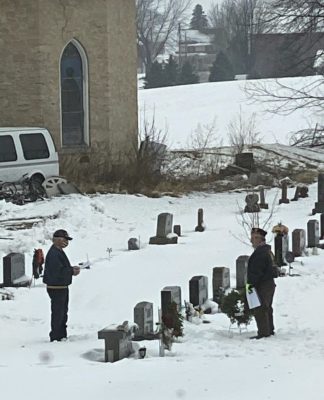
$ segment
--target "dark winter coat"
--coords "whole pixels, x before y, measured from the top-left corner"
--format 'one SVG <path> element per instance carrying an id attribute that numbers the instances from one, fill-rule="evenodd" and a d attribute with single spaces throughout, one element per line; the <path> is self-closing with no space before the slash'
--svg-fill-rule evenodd
<path id="1" fill-rule="evenodd" d="M 257 247 L 252 254 L 249 259 L 248 264 L 247 278 L 247 282 L 257 288 L 262 282 L 269 281 L 273 281 L 274 283 L 273 276 L 273 263 L 271 255 L 271 247 L 265 244 Z"/>
<path id="2" fill-rule="evenodd" d="M 73 269 L 64 251 L 52 245 L 48 252 L 46 256 L 45 263 L 43 282 L 50 286 L 66 286 L 70 285 L 72 281 Z"/>

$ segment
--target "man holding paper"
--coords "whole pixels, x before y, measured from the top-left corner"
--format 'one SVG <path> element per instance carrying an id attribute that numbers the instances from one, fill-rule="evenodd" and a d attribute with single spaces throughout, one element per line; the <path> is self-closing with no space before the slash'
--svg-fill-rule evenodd
<path id="1" fill-rule="evenodd" d="M 273 314 L 272 303 L 276 285 L 275 284 L 273 276 L 273 263 L 271 255 L 271 247 L 265 243 L 265 237 L 267 232 L 260 228 L 252 228 L 251 233 L 251 241 L 254 251 L 249 258 L 247 276 L 247 290 L 249 291 L 253 288 L 255 288 L 260 300 L 261 305 L 253 310 L 258 329 L 258 334 L 250 339 L 260 339 L 274 334 Z"/>

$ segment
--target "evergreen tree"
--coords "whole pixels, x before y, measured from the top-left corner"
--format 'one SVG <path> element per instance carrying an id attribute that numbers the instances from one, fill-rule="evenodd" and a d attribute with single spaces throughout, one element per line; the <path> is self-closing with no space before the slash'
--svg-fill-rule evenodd
<path id="1" fill-rule="evenodd" d="M 178 80 L 178 73 L 179 73 L 178 69 L 178 65 L 176 61 L 174 59 L 172 55 L 170 55 L 168 62 L 165 67 L 164 69 L 165 81 L 165 86 L 173 86 L 177 84 Z"/>
<path id="2" fill-rule="evenodd" d="M 186 61 L 183 65 L 180 72 L 179 81 L 178 81 L 180 85 L 190 84 L 194 84 L 199 82 L 199 78 L 197 74 L 194 73 L 192 65 L 191 66 L 190 62 Z"/>
<path id="3" fill-rule="evenodd" d="M 212 66 L 210 70 L 209 80 L 210 82 L 223 81 L 233 80 L 234 79 L 234 75 L 233 68 L 227 56 L 221 51 L 217 54 L 217 55 L 216 59 L 212 65 Z"/>
<path id="4" fill-rule="evenodd" d="M 190 25 L 190 29 L 193 29 L 201 31 L 203 29 L 208 27 L 208 22 L 207 17 L 204 12 L 202 6 L 199 4 L 197 4 L 194 9 L 193 11 L 191 20 Z"/>
<path id="5" fill-rule="evenodd" d="M 144 88 L 146 89 L 151 88 L 155 88 L 165 86 L 165 75 L 162 64 L 161 64 L 156 61 L 152 64 L 152 65 L 148 72 L 146 73 L 145 80 Z"/>

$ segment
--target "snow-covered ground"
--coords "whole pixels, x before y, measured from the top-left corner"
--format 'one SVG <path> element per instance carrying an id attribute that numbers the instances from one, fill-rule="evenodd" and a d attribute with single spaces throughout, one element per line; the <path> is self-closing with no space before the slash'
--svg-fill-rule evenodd
<path id="1" fill-rule="evenodd" d="M 250 94 L 254 82 L 257 86 L 264 83 L 272 85 L 273 81 L 269 80 L 259 80 L 255 81 L 238 81 L 209 83 L 152 89 L 139 90 L 139 128 L 143 128 L 145 119 L 150 124 L 154 116 L 156 128 L 167 133 L 167 143 L 172 149 L 187 148 L 192 148 L 197 136 L 197 130 L 206 134 L 214 126 L 214 138 L 208 145 L 229 145 L 228 125 L 233 121 L 237 123 L 240 113 L 245 124 L 249 122 L 254 115 L 255 119 L 255 131 L 260 133 L 261 143 L 276 143 L 289 144 L 291 133 L 304 129 L 315 127 L 316 122 L 321 122 L 320 116 L 308 110 L 302 109 L 297 110 L 287 115 L 281 115 L 268 112 L 269 103 L 254 103 L 245 90 L 246 84 L 250 89 Z M 286 86 L 297 88 L 320 79 L 316 76 L 303 78 L 285 78 L 279 81 Z"/>
<path id="2" fill-rule="evenodd" d="M 39 280 L 30 288 L 13 289 L 15 300 L 0 302 L 0 363 L 1 399 L 95 399 L 211 399 L 229 400 L 290 399 L 299 400 L 323 398 L 324 338 L 324 321 L 322 314 L 324 275 L 324 251 L 319 249 L 319 256 L 311 255 L 295 262 L 293 271 L 302 276 L 278 278 L 274 304 L 276 336 L 258 341 L 251 341 L 247 338 L 256 332 L 254 322 L 248 327 L 249 331 L 240 333 L 234 329 L 229 332 L 229 319 L 223 314 L 206 315 L 211 324 L 192 324 L 185 321 L 183 337 L 164 358 L 159 358 L 158 341 L 134 343 L 147 346 L 147 357 L 142 360 L 135 356 L 112 364 L 103 362 L 104 341 L 97 339 L 97 331 L 110 324 L 133 320 L 133 308 L 140 300 L 153 302 L 156 322 L 161 288 L 172 285 L 182 286 L 182 299 L 189 299 L 189 279 L 195 275 L 207 275 L 209 279 L 209 293 L 212 298 L 212 267 L 227 266 L 231 268 L 231 286 L 235 287 L 235 261 L 238 256 L 252 252 L 239 222 L 238 203 L 244 207 L 245 193 L 224 193 L 220 194 L 193 194 L 180 198 L 165 197 L 157 199 L 126 195 L 70 196 L 19 206 L 0 201 L 0 257 L 14 250 L 26 253 L 26 273 L 31 276 L 31 259 L 34 248 L 42 247 L 46 252 L 51 245 L 50 236 L 58 228 L 67 229 L 74 239 L 66 250 L 73 264 L 89 259 L 93 262 L 92 268 L 75 277 L 70 291 L 69 338 L 67 342 L 48 342 L 50 314 L 49 300 L 44 286 Z M 311 185 L 309 198 L 275 207 L 272 224 L 282 222 L 292 229 L 305 227 L 310 218 L 319 219 L 319 215 L 309 216 L 317 196 L 317 185 Z M 181 224 L 183 234 L 177 245 L 161 246 L 148 245 L 149 236 L 155 236 L 157 215 L 162 212 L 174 213 L 174 224 Z M 8 229 L 5 219 L 47 217 L 29 229 L 13 231 Z M 195 232 L 198 208 L 203 208 L 207 230 L 201 234 Z M 140 237 L 141 250 L 132 252 L 126 251 L 129 237 Z M 267 201 L 271 205 L 277 190 L 267 192 Z M 263 209 L 260 219 L 265 220 L 270 212 Z M 289 198 L 293 197 L 294 188 L 289 190 Z M 272 234 L 268 233 L 268 240 L 272 243 Z M 113 249 L 109 257 L 108 247 Z"/>

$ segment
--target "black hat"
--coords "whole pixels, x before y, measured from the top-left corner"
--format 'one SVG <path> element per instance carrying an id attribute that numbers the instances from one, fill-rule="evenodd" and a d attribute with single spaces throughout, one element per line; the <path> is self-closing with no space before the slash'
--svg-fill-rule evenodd
<path id="1" fill-rule="evenodd" d="M 251 230 L 251 234 L 253 233 L 257 233 L 264 237 L 267 235 L 267 232 L 264 230 L 260 228 L 254 227 L 256 228 L 252 228 Z"/>
<path id="2" fill-rule="evenodd" d="M 56 231 L 55 231 L 53 235 L 53 238 L 64 238 L 68 240 L 72 240 L 72 239 L 68 234 L 66 230 L 60 229 Z"/>

